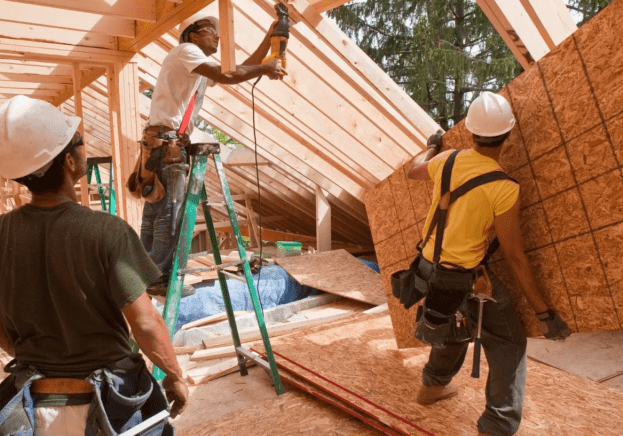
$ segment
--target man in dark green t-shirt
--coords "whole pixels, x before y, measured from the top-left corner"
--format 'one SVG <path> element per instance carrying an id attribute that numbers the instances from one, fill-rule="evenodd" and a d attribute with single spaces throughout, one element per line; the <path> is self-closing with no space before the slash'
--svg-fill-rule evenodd
<path id="1" fill-rule="evenodd" d="M 78 128 L 80 118 L 66 116 L 48 103 L 18 95 L 0 106 L 0 175 L 26 185 L 32 194 L 32 202 L 0 217 L 0 346 L 15 357 L 20 367 L 31 367 L 53 382 L 62 378 L 84 379 L 102 368 L 113 368 L 122 361 L 122 384 L 139 385 L 132 377 L 145 377 L 144 371 L 138 371 L 139 375 L 129 375 L 136 364 L 145 367 L 140 355 L 133 353 L 129 343 L 128 322 L 139 346 L 148 358 L 166 373 L 163 386 L 172 403 L 172 417 L 182 412 L 188 402 L 188 392 L 163 319 L 155 310 L 145 292 L 146 286 L 162 275 L 147 254 L 135 231 L 120 218 L 92 210 L 77 203 L 74 185 L 87 172 L 85 151 Z M 76 425 L 87 426 L 87 413 L 92 416 L 94 406 L 68 401 L 65 406 L 39 407 L 35 398 L 33 428 L 41 434 L 58 434 L 54 422 L 64 419 L 61 415 L 70 407 L 82 407 L 76 412 L 81 417 Z"/>

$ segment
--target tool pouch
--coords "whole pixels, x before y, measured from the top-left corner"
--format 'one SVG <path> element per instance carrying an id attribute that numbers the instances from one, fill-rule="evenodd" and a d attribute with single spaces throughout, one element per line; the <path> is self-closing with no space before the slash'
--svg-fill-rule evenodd
<path id="1" fill-rule="evenodd" d="M 398 298 L 405 308 L 408 309 L 418 302 L 428 294 L 428 282 L 418 275 L 418 269 L 422 254 L 418 254 L 407 270 L 401 270 L 396 272 L 391 275 L 391 279 L 392 293 L 394 297 Z"/>
<path id="2" fill-rule="evenodd" d="M 467 300 L 472 291 L 473 281 L 473 271 L 464 269 L 448 269 L 439 264 L 433 264 L 433 270 L 428 280 L 429 290 L 423 305 L 419 308 L 416 315 L 417 327 L 414 336 L 421 341 L 434 346 L 444 346 L 449 342 L 457 342 L 470 341 L 473 336 L 473 329 L 468 317 L 467 306 Z"/>
<path id="3" fill-rule="evenodd" d="M 164 140 L 145 134 L 141 142 L 141 149 L 140 154 L 133 171 L 129 177 L 126 185 L 133 197 L 139 199 L 143 198 L 147 201 L 153 203 L 161 200 L 165 195 L 165 189 L 158 177 L 158 171 L 161 161 L 162 153 L 166 153 L 166 147 L 162 147 Z"/>

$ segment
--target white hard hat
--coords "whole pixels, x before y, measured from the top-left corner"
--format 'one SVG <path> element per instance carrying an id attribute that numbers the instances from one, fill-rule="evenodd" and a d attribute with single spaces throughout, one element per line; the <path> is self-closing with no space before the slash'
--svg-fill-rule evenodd
<path id="1" fill-rule="evenodd" d="M 81 121 L 80 117 L 66 116 L 50 103 L 40 100 L 18 95 L 3 104 L 0 108 L 0 176 L 9 179 L 16 179 L 33 173 L 50 163 L 69 143 L 76 131 Z"/>
<path id="2" fill-rule="evenodd" d="M 178 28 L 178 32 L 181 38 L 182 33 L 191 25 L 198 21 L 203 20 L 209 20 L 215 29 L 219 36 L 219 22 L 218 18 L 209 15 L 203 12 L 198 12 L 182 22 Z"/>
<path id="3" fill-rule="evenodd" d="M 508 101 L 503 97 L 488 91 L 484 91 L 473 101 L 468 110 L 467 116 L 465 120 L 465 126 L 467 130 L 476 135 L 486 137 L 493 137 L 502 135 L 510 131 L 515 124 L 515 119 Z"/>

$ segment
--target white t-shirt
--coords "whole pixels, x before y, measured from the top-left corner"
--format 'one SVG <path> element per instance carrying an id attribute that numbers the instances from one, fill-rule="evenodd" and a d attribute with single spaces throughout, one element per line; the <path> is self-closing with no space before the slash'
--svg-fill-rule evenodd
<path id="1" fill-rule="evenodd" d="M 151 100 L 151 106 L 149 118 L 149 125 L 163 125 L 178 130 L 191 98 L 203 82 L 207 82 L 207 86 L 214 86 L 215 82 L 200 75 L 192 72 L 198 66 L 211 60 L 193 43 L 184 43 L 172 49 L 164 59 Z M 191 134 L 193 126 L 192 122 L 200 110 L 202 97 L 198 95 L 192 119 L 185 133 Z"/>

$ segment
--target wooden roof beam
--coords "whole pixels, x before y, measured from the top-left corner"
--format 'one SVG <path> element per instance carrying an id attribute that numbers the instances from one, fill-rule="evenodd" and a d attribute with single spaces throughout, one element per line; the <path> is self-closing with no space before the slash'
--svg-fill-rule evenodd
<path id="1" fill-rule="evenodd" d="M 125 18 L 141 21 L 156 22 L 156 0 L 118 0 L 114 1 L 88 0 L 82 0 L 78 1 L 72 0 L 22 0 L 19 2 L 35 5 L 44 6 L 72 11 L 86 12 L 95 14 Z"/>
<path id="2" fill-rule="evenodd" d="M 117 38 L 113 36 L 105 35 L 97 33 L 80 31 L 30 24 L 23 24 L 0 20 L 0 36 L 15 39 L 27 39 L 80 46 L 95 47 L 113 50 L 117 50 Z"/>
<path id="3" fill-rule="evenodd" d="M 156 0 L 156 22 L 152 23 L 137 22 L 136 35 L 134 38 L 120 38 L 118 47 L 122 50 L 137 52 L 158 38 L 163 34 L 197 12 L 201 10 L 215 0 L 184 0 L 180 3 L 176 3 L 165 0 Z"/>
<path id="4" fill-rule="evenodd" d="M 28 61 L 38 61 L 56 63 L 71 63 L 78 62 L 85 65 L 98 65 L 103 66 L 112 64 L 116 62 L 127 62 L 133 57 L 134 53 L 121 51 L 61 44 L 16 39 L 12 39 L 0 37 L 0 58 L 3 58 Z"/>
<path id="5" fill-rule="evenodd" d="M 309 0 L 309 5 L 319 14 L 338 7 L 342 5 L 350 2 L 352 0 Z"/>
<path id="6" fill-rule="evenodd" d="M 234 36 L 234 22 L 233 5 L 232 0 L 218 0 L 219 10 L 219 16 L 221 60 L 221 68 L 222 74 L 226 74 L 234 72 L 236 69 Z"/>
<path id="7" fill-rule="evenodd" d="M 477 2 L 521 65 L 525 69 L 548 53 L 552 48 L 571 34 L 575 25 L 570 23 L 571 18 L 568 11 L 562 11 L 561 6 L 566 8 L 561 0 L 477 0 Z"/>
<path id="8" fill-rule="evenodd" d="M 92 70 L 82 71 L 81 74 L 82 76 L 80 82 L 82 87 L 88 86 L 100 77 L 106 73 L 106 68 L 97 68 Z M 51 102 L 53 105 L 58 106 L 62 103 L 68 99 L 73 96 L 73 85 L 69 84 L 71 85 L 66 86 L 65 90 L 59 95 Z"/>
<path id="9" fill-rule="evenodd" d="M 25 23 L 31 25 L 38 25 L 103 34 L 114 36 L 120 36 L 132 38 L 135 36 L 135 22 L 131 19 L 124 19 L 116 17 L 111 17 L 82 12 L 64 10 L 61 14 L 57 8 L 33 5 L 22 3 L 16 3 L 12 1 L 0 0 L 0 10 L 2 10 L 2 19 L 8 21 L 18 23 Z"/>

